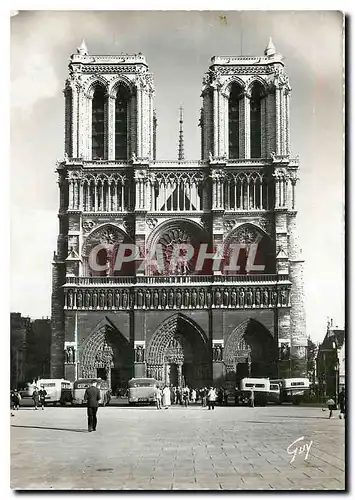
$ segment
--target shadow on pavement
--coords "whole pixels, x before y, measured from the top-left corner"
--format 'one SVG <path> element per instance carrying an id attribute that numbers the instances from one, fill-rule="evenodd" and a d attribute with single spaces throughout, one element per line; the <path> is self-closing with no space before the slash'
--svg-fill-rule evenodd
<path id="1" fill-rule="evenodd" d="M 82 429 L 78 429 L 60 428 L 47 427 L 39 426 L 31 426 L 19 425 L 15 425 L 11 424 L 11 427 L 28 428 L 41 429 L 52 430 L 67 431 L 72 432 L 87 433 L 87 430 Z"/>

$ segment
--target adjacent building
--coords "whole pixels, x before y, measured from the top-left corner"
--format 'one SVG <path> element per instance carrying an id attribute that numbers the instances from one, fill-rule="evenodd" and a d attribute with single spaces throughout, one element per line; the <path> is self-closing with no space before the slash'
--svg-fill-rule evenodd
<path id="1" fill-rule="evenodd" d="M 346 380 L 345 349 L 345 330 L 339 328 L 333 324 L 333 320 L 329 320 L 327 327 L 327 331 L 323 341 L 319 346 L 317 357 L 317 377 L 320 394 L 324 396 L 332 396 L 336 398 L 342 388 L 345 387 Z"/>
<path id="2" fill-rule="evenodd" d="M 19 313 L 11 313 L 10 316 L 10 383 L 12 389 L 17 388 L 19 384 L 25 381 L 26 373 L 26 343 L 27 333 L 30 327 L 30 318 L 24 317 Z"/>
<path id="3" fill-rule="evenodd" d="M 57 164 L 60 195 L 58 244 L 53 263 L 51 376 L 56 378 L 99 377 L 107 378 L 113 389 L 124 386 L 132 376 L 150 376 L 168 384 L 196 386 L 230 384 L 247 375 L 277 377 L 293 375 L 307 376 L 307 348 L 303 287 L 303 263 L 296 232 L 296 188 L 300 163 L 291 153 L 290 124 L 290 86 L 283 59 L 270 40 L 262 56 L 214 56 L 203 78 L 201 117 L 201 159 L 185 160 L 183 141 L 183 114 L 181 110 L 177 161 L 156 160 L 157 119 L 154 108 L 154 80 L 144 55 L 90 55 L 84 42 L 70 59 L 69 76 L 65 85 L 65 158 Z M 199 270 L 195 260 L 202 243 L 210 253 L 221 247 L 227 254 L 235 244 L 243 247 L 238 256 L 239 269 L 230 271 L 226 265 L 215 266 L 212 260 Z M 134 263 L 116 266 L 116 259 L 123 245 L 138 245 L 140 250 Z M 186 244 L 194 249 L 191 259 L 171 268 L 173 247 Z M 148 265 L 144 257 L 160 247 L 164 260 L 163 267 Z M 253 268 L 247 265 L 252 248 L 256 248 Z"/>
<path id="4" fill-rule="evenodd" d="M 10 380 L 11 384 L 11 388 L 17 388 L 27 382 L 40 378 L 50 378 L 51 333 L 51 319 L 45 318 L 32 320 L 28 317 L 24 317 L 19 313 L 10 313 L 10 338 L 11 356 L 10 360 L 11 374 Z"/>

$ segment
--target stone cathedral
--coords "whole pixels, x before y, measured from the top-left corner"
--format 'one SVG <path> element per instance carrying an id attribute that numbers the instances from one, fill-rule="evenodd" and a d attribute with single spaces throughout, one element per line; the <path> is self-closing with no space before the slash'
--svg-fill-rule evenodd
<path id="1" fill-rule="evenodd" d="M 234 387 L 237 381 L 246 376 L 277 378 L 306 375 L 306 331 L 303 286 L 303 263 L 296 233 L 296 188 L 299 164 L 290 147 L 290 86 L 282 58 L 270 39 L 263 56 L 214 56 L 202 80 L 202 103 L 199 126 L 201 133 L 201 160 L 184 160 L 182 108 L 176 161 L 156 160 L 157 117 L 154 108 L 155 82 L 143 55 L 90 55 L 84 41 L 70 60 L 68 78 L 65 85 L 65 156 L 57 165 L 60 196 L 58 242 L 53 264 L 51 377 L 68 379 L 101 377 L 108 381 L 113 391 L 125 387 L 131 377 L 153 377 L 166 384 L 200 387 L 207 385 Z M 159 243 L 165 256 L 171 255 L 174 245 L 188 243 L 197 248 L 204 242 L 209 249 L 241 243 L 237 272 L 208 265 L 198 270 L 190 263 L 169 272 L 165 269 L 127 264 L 118 269 L 113 259 L 121 244 L 134 244 L 148 251 Z M 255 266 L 251 270 L 245 265 L 250 244 L 256 244 Z M 95 254 L 100 270 L 90 264 L 90 254 L 99 247 Z"/>

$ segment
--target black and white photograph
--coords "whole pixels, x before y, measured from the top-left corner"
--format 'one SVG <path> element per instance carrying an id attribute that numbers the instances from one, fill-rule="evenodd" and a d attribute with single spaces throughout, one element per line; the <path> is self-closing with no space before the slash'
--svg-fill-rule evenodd
<path id="1" fill-rule="evenodd" d="M 10 488 L 14 490 L 241 491 L 346 491 L 346 434 L 347 415 L 345 292 L 345 58 L 345 14 L 334 10 L 12 10 L 10 16 L 10 393 Z"/>

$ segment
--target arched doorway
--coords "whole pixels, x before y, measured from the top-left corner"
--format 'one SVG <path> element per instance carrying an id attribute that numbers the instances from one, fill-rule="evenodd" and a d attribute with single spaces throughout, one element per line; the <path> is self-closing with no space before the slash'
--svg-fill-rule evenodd
<path id="1" fill-rule="evenodd" d="M 125 338 L 108 319 L 94 331 L 83 344 L 80 350 L 79 361 L 79 376 L 83 378 L 100 378 L 107 381 L 114 395 L 118 389 L 127 387 L 127 382 L 133 375 L 132 367 L 133 363 L 133 350 L 128 342 Z"/>
<path id="2" fill-rule="evenodd" d="M 268 329 L 255 319 L 247 319 L 239 325 L 231 334 L 226 344 L 224 352 L 224 361 L 226 366 L 227 378 L 229 381 L 238 383 L 243 377 L 262 377 L 277 378 L 277 366 L 278 352 L 276 339 L 271 334 Z"/>
<path id="3" fill-rule="evenodd" d="M 207 340 L 203 332 L 192 320 L 181 314 L 177 314 L 162 323 L 153 336 L 147 351 L 147 376 L 155 378 L 163 383 L 167 385 L 177 386 L 202 387 L 209 384 L 211 379 L 211 364 L 209 360 L 207 344 Z"/>

